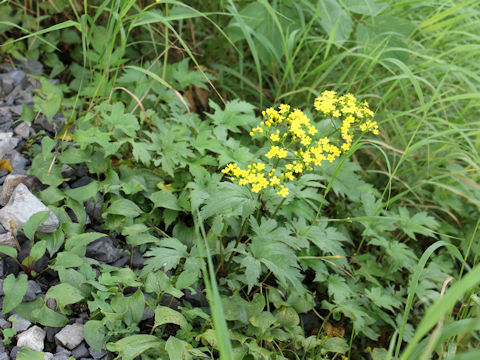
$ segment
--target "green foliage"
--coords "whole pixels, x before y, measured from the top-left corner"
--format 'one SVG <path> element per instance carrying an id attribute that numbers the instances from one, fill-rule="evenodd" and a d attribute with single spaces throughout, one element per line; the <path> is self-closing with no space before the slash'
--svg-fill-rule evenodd
<path id="1" fill-rule="evenodd" d="M 51 235 L 35 232 L 49 212 L 35 214 L 22 230 L 32 246 L 28 257 L 3 244 L 0 252 L 16 260 L 26 275 L 8 275 L 4 281 L 3 314 L 14 310 L 23 317 L 46 326 L 63 327 L 79 303 L 87 305 L 89 317 L 83 333 L 88 344 L 98 350 L 108 349 L 124 359 L 182 359 L 226 357 L 236 359 L 331 359 L 335 358 L 412 359 L 421 357 L 474 356 L 478 337 L 478 262 L 479 158 L 478 111 L 477 41 L 479 9 L 474 0 L 454 4 L 445 1 L 433 6 L 420 1 L 400 2 L 370 0 L 194 2 L 92 1 L 87 8 L 82 1 L 55 0 L 33 5 L 1 3 L 0 30 L 5 40 L 0 52 L 13 60 L 38 59 L 46 65 L 49 78 L 37 76 L 41 87 L 35 91 L 33 108 L 23 106 L 22 119 L 31 122 L 42 115 L 51 123 L 58 113 L 66 117 L 67 125 L 54 136 L 27 142 L 34 173 L 48 188 L 37 194 L 60 220 L 60 228 Z M 282 202 L 271 190 L 258 194 L 224 179 L 220 170 L 231 161 L 245 167 L 267 152 L 266 145 L 247 134 L 260 122 L 259 112 L 268 106 L 289 103 L 310 112 L 312 99 L 324 90 L 354 92 L 370 102 L 381 130 L 380 138 L 362 137 L 343 158 L 327 164 L 289 184 L 290 195 Z M 124 250 L 141 252 L 146 258 L 143 269 L 110 267 L 85 256 L 87 244 L 113 233 Z M 34 267 L 45 254 L 50 258 L 48 268 L 56 272 L 61 283 L 49 289 L 45 298 L 22 303 L 28 280 L 41 276 Z M 64 189 L 63 164 L 86 167 L 93 181 L 77 189 Z M 102 202 L 102 232 L 87 232 L 86 201 Z M 314 118 L 315 127 L 326 136 L 335 130 L 330 119 Z M 206 293 L 210 308 L 185 300 L 187 293 Z M 42 354 L 21 350 L 17 357 L 34 358 Z M 57 310 L 46 307 L 47 298 L 56 299 Z M 3 342 L 8 343 L 14 334 L 3 329 Z M 52 77 L 61 77 L 62 86 L 51 83 Z M 148 311 L 154 319 L 141 320 Z"/>

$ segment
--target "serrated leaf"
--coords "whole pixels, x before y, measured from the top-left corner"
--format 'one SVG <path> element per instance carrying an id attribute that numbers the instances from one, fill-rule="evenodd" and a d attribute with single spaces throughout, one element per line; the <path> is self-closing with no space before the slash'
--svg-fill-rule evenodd
<path id="1" fill-rule="evenodd" d="M 336 337 L 332 337 L 327 339 L 325 343 L 323 345 L 321 350 L 322 354 L 325 354 L 329 352 L 335 353 L 344 354 L 349 350 L 349 347 L 347 341 L 343 338 Z"/>
<path id="2" fill-rule="evenodd" d="M 383 308 L 393 311 L 393 308 L 398 308 L 402 305 L 402 301 L 389 294 L 381 287 L 373 287 L 373 288 L 365 290 L 365 295 L 376 305 Z"/>
<path id="3" fill-rule="evenodd" d="M 148 251 L 144 255 L 149 258 L 145 261 L 146 266 L 150 271 L 159 269 L 163 267 L 165 272 L 175 267 L 180 263 L 181 259 L 185 258 L 188 254 L 187 251 L 187 247 L 178 240 L 174 238 L 168 238 L 160 241 L 159 244 L 160 246 L 152 248 Z"/>
<path id="4" fill-rule="evenodd" d="M 17 279 L 12 273 L 5 278 L 3 285 L 3 290 L 5 294 L 3 301 L 3 305 L 2 312 L 4 314 L 8 313 L 21 303 L 23 298 L 26 293 L 28 286 L 28 277 L 24 274 L 19 275 Z"/>
<path id="5" fill-rule="evenodd" d="M 145 306 L 145 301 L 143 293 L 138 289 L 132 296 L 124 297 L 122 293 L 115 297 L 111 300 L 111 304 L 112 308 L 115 312 L 123 314 L 123 321 L 129 326 L 137 324 L 141 321 Z"/>
<path id="6" fill-rule="evenodd" d="M 151 143 L 141 142 L 132 142 L 133 151 L 132 152 L 134 157 L 136 161 L 140 161 L 142 163 L 147 166 L 149 166 L 152 158 L 151 153 L 154 149 L 153 145 Z"/>
<path id="7" fill-rule="evenodd" d="M 160 208 L 166 208 L 168 209 L 181 211 L 183 210 L 178 204 L 178 200 L 176 196 L 171 192 L 164 190 L 159 191 L 155 192 L 147 197 L 153 202 L 155 207 Z"/>
<path id="8" fill-rule="evenodd" d="M 253 287 L 258 284 L 258 280 L 260 276 L 261 272 L 261 262 L 256 259 L 249 254 L 241 260 L 240 266 L 245 268 L 244 272 L 247 282 L 248 288 L 247 292 L 249 293 Z"/>

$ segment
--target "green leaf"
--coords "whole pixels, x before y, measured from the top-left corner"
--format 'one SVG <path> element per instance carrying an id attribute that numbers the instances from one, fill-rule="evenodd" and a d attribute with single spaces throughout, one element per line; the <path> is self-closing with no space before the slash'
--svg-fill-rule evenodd
<path id="1" fill-rule="evenodd" d="M 145 165 L 148 166 L 150 165 L 152 157 L 150 153 L 154 150 L 154 146 L 150 143 L 142 142 L 134 142 L 132 141 L 133 150 L 132 152 L 134 157 L 136 161 L 139 161 Z"/>
<path id="2" fill-rule="evenodd" d="M 128 326 L 132 326 L 134 324 L 138 324 L 141 320 L 144 311 L 145 305 L 145 301 L 143 293 L 138 289 L 133 295 L 126 297 L 120 294 L 112 299 L 111 304 L 112 307 L 115 312 L 123 314 L 123 320 Z"/>
<path id="3" fill-rule="evenodd" d="M 180 263 L 181 259 L 186 257 L 188 255 L 187 251 L 187 247 L 178 240 L 174 238 L 167 238 L 159 241 L 159 246 L 151 249 L 145 253 L 145 256 L 149 258 L 145 262 L 146 268 L 150 271 L 160 269 L 163 267 L 165 272 L 175 267 Z"/>
<path id="4" fill-rule="evenodd" d="M 35 322 L 36 320 L 33 316 L 32 314 L 37 310 L 41 309 L 44 305 L 44 301 L 42 298 L 38 297 L 35 300 L 27 302 L 23 302 L 17 306 L 16 305 L 15 312 L 23 318 L 31 322 Z"/>
<path id="5" fill-rule="evenodd" d="M 340 6 L 336 0 L 323 0 L 321 3 L 319 12 L 320 24 L 331 39 L 338 45 L 342 45 L 349 37 L 353 28 L 353 23 L 349 14 Z"/>
<path id="6" fill-rule="evenodd" d="M 251 291 L 252 287 L 258 284 L 258 280 L 260 276 L 261 272 L 261 262 L 256 259 L 249 254 L 241 260 L 240 266 L 244 267 L 246 271 L 244 271 L 247 282 L 248 288 L 247 292 L 249 293 Z"/>
<path id="7" fill-rule="evenodd" d="M 124 338 L 114 343 L 107 343 L 107 349 L 113 352 L 117 352 L 120 357 L 124 360 L 132 360 L 144 352 L 151 349 L 156 349 L 158 353 L 158 351 L 163 348 L 165 342 L 158 337 L 153 335 L 132 335 Z M 85 334 L 85 327 L 84 332 Z"/>
<path id="8" fill-rule="evenodd" d="M 26 347 L 22 347 L 18 352 L 16 358 L 18 360 L 44 360 L 45 356 L 45 352 L 36 351 L 32 349 Z"/>
<path id="9" fill-rule="evenodd" d="M 63 93 L 60 87 L 52 84 L 47 79 L 42 77 L 39 80 L 42 86 L 41 89 L 36 90 L 36 95 L 34 98 L 34 111 L 42 112 L 51 123 L 54 115 L 58 114 L 63 98 Z"/>
<path id="10" fill-rule="evenodd" d="M 30 255 L 33 259 L 35 261 L 39 260 L 45 253 L 46 251 L 46 247 L 47 243 L 45 240 L 41 240 L 41 241 L 35 243 L 30 252 Z"/>
<path id="11" fill-rule="evenodd" d="M 343 338 L 336 337 L 332 337 L 327 339 L 327 341 L 323 344 L 321 352 L 324 354 L 328 353 L 328 352 L 344 354 L 349 350 L 349 347 L 347 341 Z"/>
<path id="12" fill-rule="evenodd" d="M 355 13 L 364 15 L 375 16 L 388 6 L 388 3 L 382 0 L 342 0 L 342 5 L 344 5 L 347 10 Z"/>
<path id="13" fill-rule="evenodd" d="M 5 296 L 3 302 L 3 306 L 2 313 L 5 314 L 9 312 L 22 302 L 23 297 L 26 293 L 28 286 L 28 277 L 24 274 L 19 275 L 17 279 L 12 273 L 5 278 L 3 285 L 3 289 Z"/>
<path id="14" fill-rule="evenodd" d="M 375 304 L 380 307 L 385 308 L 393 312 L 393 308 L 398 308 L 402 306 L 402 301 L 393 295 L 387 293 L 383 288 L 379 287 L 375 287 L 370 289 L 365 290 L 365 295 Z"/>
<path id="15" fill-rule="evenodd" d="M 50 214 L 49 210 L 45 211 L 41 211 L 34 214 L 28 219 L 24 226 L 24 233 L 27 237 L 29 240 L 33 241 L 34 235 L 37 228 L 47 220 Z"/>
<path id="16" fill-rule="evenodd" d="M 5 254 L 11 257 L 16 260 L 18 255 L 16 249 L 10 246 L 6 245 L 0 245 L 0 253 Z"/>
<path id="17" fill-rule="evenodd" d="M 141 209 L 133 202 L 127 199 L 122 198 L 113 201 L 110 205 L 106 211 L 107 214 L 124 215 L 122 216 L 133 218 L 138 216 L 143 213 Z"/>
<path id="18" fill-rule="evenodd" d="M 153 202 L 155 207 L 160 208 L 165 208 L 173 210 L 177 210 L 179 211 L 183 210 L 178 204 L 178 200 L 177 198 L 172 192 L 164 190 L 159 191 L 155 192 L 149 196 L 149 199 Z"/>
<path id="19" fill-rule="evenodd" d="M 147 232 L 149 229 L 150 228 L 145 225 L 140 223 L 139 224 L 135 224 L 127 226 L 123 228 L 121 234 L 125 236 L 131 235 L 135 235 Z"/>
<path id="20" fill-rule="evenodd" d="M 71 252 L 65 251 L 57 254 L 54 266 L 49 266 L 53 269 L 64 268 L 78 267 L 84 264 L 84 259 L 73 253 Z"/>
<path id="21" fill-rule="evenodd" d="M 59 308 L 63 312 L 64 306 L 77 303 L 83 300 L 83 296 L 80 291 L 80 290 L 67 283 L 61 283 L 50 288 L 45 295 L 45 299 L 51 298 L 55 299 Z"/>
<path id="22" fill-rule="evenodd" d="M 188 323 L 184 316 L 180 313 L 168 307 L 161 306 L 157 306 L 155 310 L 155 319 L 154 328 L 166 324 L 175 324 L 181 327 L 181 328 L 186 329 L 188 325 Z"/>
<path id="23" fill-rule="evenodd" d="M 125 107 L 123 103 L 119 102 L 110 105 L 105 102 L 100 105 L 103 116 L 103 124 L 109 126 L 109 129 L 117 129 L 121 131 L 126 135 L 132 138 L 136 137 L 136 131 L 140 129 L 137 117 L 129 113 L 125 113 Z"/>
<path id="24" fill-rule="evenodd" d="M 104 348 L 106 344 L 106 329 L 104 325 L 101 321 L 95 320 L 90 320 L 85 323 L 83 330 L 84 337 L 89 346 L 100 352 Z"/>
<path id="25" fill-rule="evenodd" d="M 102 233 L 94 232 L 88 232 L 90 233 L 86 233 L 75 235 L 69 238 L 65 243 L 65 250 L 67 251 L 72 249 L 75 247 L 85 247 L 92 242 L 102 237 L 105 237 L 106 235 Z"/>
<path id="26" fill-rule="evenodd" d="M 165 348 L 169 356 L 170 360 L 174 360 L 193 359 L 188 350 L 187 347 L 191 348 L 191 345 L 186 342 L 179 339 L 173 336 L 170 336 L 165 344 Z"/>
<path id="27" fill-rule="evenodd" d="M 266 331 L 274 324 L 276 319 L 272 313 L 267 311 L 265 311 L 254 315 L 249 318 L 250 323 L 251 323 L 254 327 L 259 328 L 262 333 Z"/>
<path id="28" fill-rule="evenodd" d="M 69 189 L 65 190 L 65 194 L 69 197 L 73 199 L 82 204 L 86 201 L 91 198 L 96 199 L 97 192 L 99 191 L 99 186 L 98 182 L 94 181 L 93 181 L 88 184 L 84 186 L 72 189 Z"/>
<path id="29" fill-rule="evenodd" d="M 41 324 L 45 326 L 54 327 L 61 327 L 65 326 L 68 322 L 68 318 L 64 315 L 61 314 L 54 311 L 49 308 L 45 304 L 39 309 L 37 309 L 32 312 L 32 317 L 36 322 Z"/>
<path id="30" fill-rule="evenodd" d="M 197 257 L 189 256 L 185 262 L 184 266 L 184 270 L 178 277 L 175 286 L 177 289 L 181 290 L 191 286 L 196 283 L 197 283 L 200 275 L 201 267 L 201 260 Z"/>

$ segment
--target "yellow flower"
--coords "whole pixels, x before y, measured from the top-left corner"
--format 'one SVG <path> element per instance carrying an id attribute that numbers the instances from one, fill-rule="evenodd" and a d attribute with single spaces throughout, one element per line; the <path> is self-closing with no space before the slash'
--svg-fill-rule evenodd
<path id="1" fill-rule="evenodd" d="M 284 185 L 280 185 L 280 190 L 277 191 L 277 193 L 278 195 L 283 197 L 284 198 L 288 196 L 289 194 L 289 190 Z"/>

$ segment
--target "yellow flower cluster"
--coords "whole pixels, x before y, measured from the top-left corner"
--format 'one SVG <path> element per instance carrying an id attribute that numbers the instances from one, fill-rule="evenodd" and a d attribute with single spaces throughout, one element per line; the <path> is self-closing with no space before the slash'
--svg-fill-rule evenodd
<path id="1" fill-rule="evenodd" d="M 373 114 L 366 101 L 361 103 L 351 93 L 340 97 L 333 91 L 325 91 L 315 99 L 314 107 L 326 116 L 336 119 L 341 119 L 340 136 L 330 138 L 324 137 L 316 140 L 314 136 L 319 132 L 305 113 L 298 109 L 291 110 L 290 105 L 281 104 L 278 109 L 269 108 L 262 112 L 263 119 L 258 126 L 251 130 L 250 137 L 263 137 L 271 144 L 265 155 L 273 164 L 259 162 L 249 165 L 247 169 L 242 169 L 235 163 L 228 164 L 222 171 L 241 185 L 250 185 L 253 192 L 257 193 L 271 186 L 279 196 L 285 197 L 289 195 L 289 190 L 285 184 L 298 178 L 307 170 L 312 170 L 313 166 L 321 166 L 323 161 L 332 162 L 342 154 L 350 149 L 354 139 L 355 130 L 379 134 L 378 125 L 373 119 Z M 342 143 L 337 146 L 338 141 Z"/>

